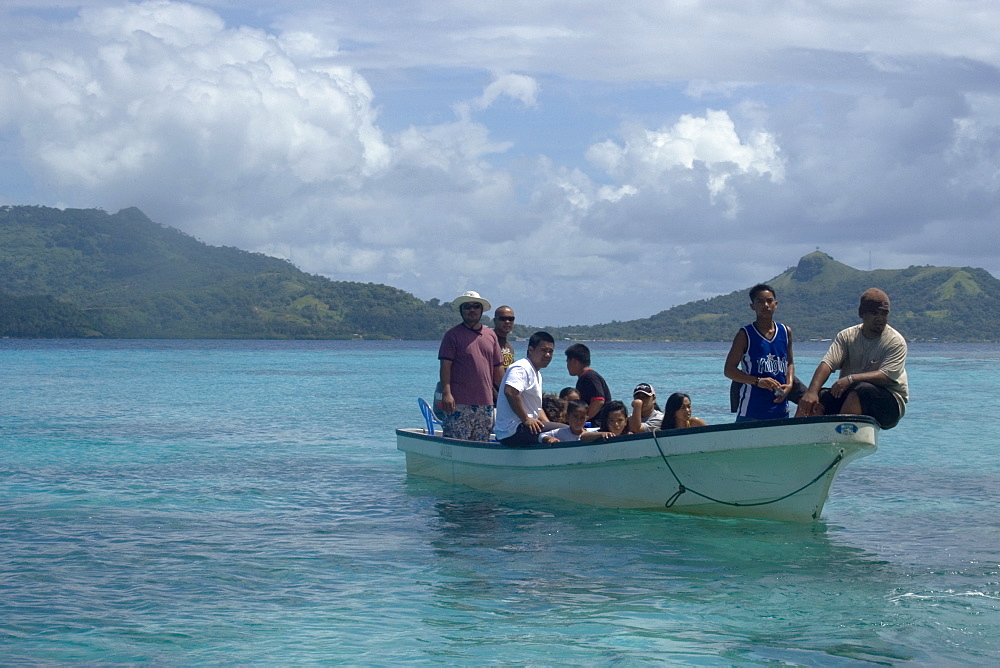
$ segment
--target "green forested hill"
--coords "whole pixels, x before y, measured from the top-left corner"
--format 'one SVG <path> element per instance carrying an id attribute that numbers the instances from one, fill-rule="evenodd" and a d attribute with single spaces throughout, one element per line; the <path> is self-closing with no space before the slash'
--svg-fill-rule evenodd
<path id="1" fill-rule="evenodd" d="M 434 299 L 424 302 L 405 292 L 385 285 L 335 281 L 303 272 L 284 260 L 236 249 L 209 246 L 179 231 L 155 223 L 134 207 L 111 215 L 103 211 L 21 206 L 0 208 L 0 335 L 34 337 L 201 338 L 368 338 L 436 339 L 459 320 L 451 305 Z M 895 270 L 859 271 L 816 251 L 801 258 L 796 266 L 767 281 L 778 291 L 778 319 L 792 326 L 796 340 L 831 337 L 840 329 L 856 322 L 857 299 L 863 290 L 874 285 L 887 290 L 892 300 L 891 324 L 911 340 L 1000 341 L 1000 281 L 983 269 L 926 266 Z M 590 326 L 547 328 L 559 338 L 583 339 L 725 341 L 752 318 L 746 287 L 730 294 L 673 307 L 649 318 Z M 525 337 L 533 328 L 518 324 L 514 333 Z"/>
<path id="2" fill-rule="evenodd" d="M 121 338 L 437 338 L 458 319 L 446 303 L 423 302 L 409 293 L 384 285 L 334 281 L 304 273 L 286 261 L 233 248 L 211 247 L 175 229 L 155 224 L 137 209 L 126 209 L 112 215 L 100 210 L 63 210 L 41 207 L 0 207 L 0 329 L 5 336 L 101 336 Z"/>
<path id="3" fill-rule="evenodd" d="M 90 328 L 87 316 L 78 308 L 67 302 L 62 302 L 47 295 L 16 296 L 0 291 L 0 335 L 7 337 L 11 336 L 27 338 L 72 338 L 98 335 Z"/>
<path id="4" fill-rule="evenodd" d="M 776 288 L 779 305 L 777 319 L 791 326 L 796 340 L 831 338 L 840 329 L 858 322 L 857 310 L 860 294 L 869 287 L 880 287 L 889 294 L 892 304 L 890 323 L 909 340 L 1000 341 L 1000 281 L 983 269 L 927 266 L 895 270 L 859 270 L 836 261 L 824 253 L 817 251 L 802 257 L 797 265 L 765 282 Z M 673 307 L 649 318 L 584 327 L 560 328 L 554 332 L 565 338 L 592 339 L 718 341 L 731 340 L 739 327 L 753 320 L 747 288 L 725 295 Z"/>

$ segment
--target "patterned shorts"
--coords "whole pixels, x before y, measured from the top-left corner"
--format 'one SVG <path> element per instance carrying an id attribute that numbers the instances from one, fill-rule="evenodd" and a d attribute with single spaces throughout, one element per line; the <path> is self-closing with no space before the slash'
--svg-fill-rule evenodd
<path id="1" fill-rule="evenodd" d="M 442 430 L 445 437 L 477 441 L 489 441 L 494 423 L 494 405 L 468 405 L 456 404 L 456 409 L 454 413 L 445 416 L 442 422 Z"/>

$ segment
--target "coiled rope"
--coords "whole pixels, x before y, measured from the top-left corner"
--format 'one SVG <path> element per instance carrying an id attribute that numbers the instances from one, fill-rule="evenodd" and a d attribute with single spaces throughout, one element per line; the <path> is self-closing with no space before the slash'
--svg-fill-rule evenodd
<path id="1" fill-rule="evenodd" d="M 689 488 L 683 484 L 672 467 L 659 442 L 659 438 L 654 431 L 653 439 L 662 458 L 678 485 L 678 490 L 665 502 L 665 507 L 669 508 L 673 506 L 683 493 L 689 492 L 710 501 L 724 505 L 740 507 L 748 507 L 768 505 L 781 501 L 797 494 L 814 484 L 839 463 L 843 458 L 845 451 L 841 450 L 831 463 L 821 472 L 806 484 L 787 494 L 770 500 L 750 503 L 733 502 L 717 499 Z"/>

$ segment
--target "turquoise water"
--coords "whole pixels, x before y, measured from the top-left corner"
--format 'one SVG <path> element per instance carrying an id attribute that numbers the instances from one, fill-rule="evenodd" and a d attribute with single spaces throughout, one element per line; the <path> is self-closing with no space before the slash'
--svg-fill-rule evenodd
<path id="1" fill-rule="evenodd" d="M 0 663 L 164 663 L 530 664 L 861 665 L 996 663 L 1000 660 L 1000 547 L 997 377 L 1000 347 L 914 344 L 908 366 L 913 400 L 900 427 L 882 434 L 878 453 L 849 465 L 835 483 L 821 523 L 807 526 L 580 507 L 555 501 L 490 495 L 407 476 L 392 428 L 421 425 L 415 397 L 431 395 L 436 367 L 434 342 L 107 342 L 2 340 L 0 346 L 4 391 L 0 406 Z M 597 344 L 593 362 L 619 396 L 641 381 L 652 382 L 662 400 L 675 389 L 691 393 L 696 414 L 715 424 L 731 420 L 722 365 L 727 346 L 716 344 Z M 826 346 L 798 344 L 798 373 L 807 379 Z M 547 390 L 572 384 L 559 364 L 546 373 Z"/>

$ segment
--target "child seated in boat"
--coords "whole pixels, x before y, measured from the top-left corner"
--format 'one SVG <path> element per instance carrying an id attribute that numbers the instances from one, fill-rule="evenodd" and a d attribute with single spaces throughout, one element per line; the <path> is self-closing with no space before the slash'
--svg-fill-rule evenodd
<path id="1" fill-rule="evenodd" d="M 584 429 L 587 419 L 587 404 L 579 400 L 569 402 L 566 416 L 569 427 L 545 432 L 540 435 L 539 442 L 547 444 L 569 441 L 588 441 L 611 438 L 629 433 L 627 407 L 620 401 L 609 401 L 602 410 L 602 420 L 606 427 L 601 431 L 588 431 Z"/>
<path id="2" fill-rule="evenodd" d="M 600 414 L 600 422 L 603 426 L 602 431 L 596 432 L 592 432 L 603 438 L 611 438 L 627 434 L 632 433 L 629 427 L 628 412 L 624 402 L 613 400 L 604 405 Z"/>
<path id="3" fill-rule="evenodd" d="M 689 395 L 678 392 L 672 394 L 667 400 L 664 409 L 664 414 L 661 429 L 675 429 L 699 426 L 706 426 L 707 424 L 703 419 L 696 417 L 692 417 L 692 409 Z"/>
<path id="4" fill-rule="evenodd" d="M 580 395 L 578 390 L 574 387 L 564 387 L 559 394 L 559 398 L 567 401 L 578 400 L 580 399 Z"/>
<path id="5" fill-rule="evenodd" d="M 567 401 L 559 398 L 554 394 L 545 394 L 542 399 L 542 409 L 549 421 L 567 424 L 566 414 L 567 412 Z"/>
<path id="6" fill-rule="evenodd" d="M 595 432 L 586 432 L 585 427 L 587 419 L 587 404 L 579 400 L 569 401 L 566 411 L 565 420 L 569 426 L 544 432 L 539 435 L 539 442 L 545 444 L 551 444 L 562 442 L 585 440 L 592 440 L 597 437 Z"/>
<path id="7" fill-rule="evenodd" d="M 637 433 L 645 431 L 654 431 L 660 428 L 664 415 L 656 401 L 656 396 L 653 387 L 647 383 L 639 383 L 633 391 L 632 413 L 629 419 L 629 429 L 631 433 Z"/>

